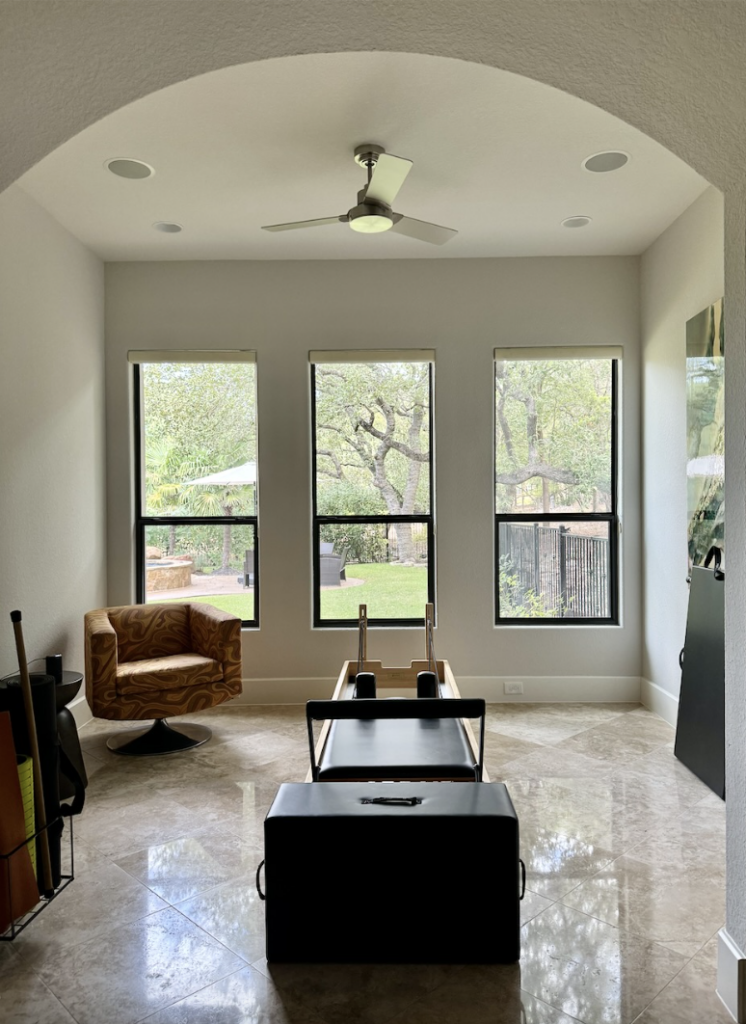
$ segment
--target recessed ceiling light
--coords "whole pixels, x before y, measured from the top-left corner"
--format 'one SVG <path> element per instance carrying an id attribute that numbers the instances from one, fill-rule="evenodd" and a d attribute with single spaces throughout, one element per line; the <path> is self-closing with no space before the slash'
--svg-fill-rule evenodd
<path id="1" fill-rule="evenodd" d="M 575 216 L 564 219 L 561 223 L 565 228 L 581 228 L 586 226 L 591 222 L 591 218 L 587 216 Z"/>
<path id="2" fill-rule="evenodd" d="M 590 156 L 583 161 L 583 167 L 587 170 L 596 173 L 604 173 L 617 170 L 624 166 L 629 160 L 629 155 L 621 151 L 605 151 Z"/>
<path id="3" fill-rule="evenodd" d="M 147 164 L 141 161 L 133 159 L 115 158 L 106 162 L 105 165 L 110 172 L 118 176 L 131 180 L 148 178 L 155 173 L 154 168 Z"/>
<path id="4" fill-rule="evenodd" d="M 158 231 L 164 233 L 177 233 L 182 231 L 182 226 L 176 223 L 170 222 L 155 222 L 152 227 Z"/>

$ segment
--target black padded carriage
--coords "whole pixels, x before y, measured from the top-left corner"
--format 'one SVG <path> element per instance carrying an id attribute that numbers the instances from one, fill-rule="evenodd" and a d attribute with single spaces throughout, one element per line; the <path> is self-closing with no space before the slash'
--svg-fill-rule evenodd
<path id="1" fill-rule="evenodd" d="M 461 699 L 433 699 L 346 700 L 311 701 L 307 702 L 307 717 L 313 781 L 355 781 L 418 780 L 481 781 L 483 761 L 485 701 L 481 698 Z M 332 720 L 320 763 L 316 765 L 313 720 Z M 462 718 L 480 718 L 479 757 L 476 761 L 461 722 Z"/>

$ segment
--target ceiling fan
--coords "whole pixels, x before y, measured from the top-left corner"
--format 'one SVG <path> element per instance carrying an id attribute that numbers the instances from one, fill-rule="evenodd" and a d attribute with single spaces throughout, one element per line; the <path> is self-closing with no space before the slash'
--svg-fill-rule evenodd
<path id="1" fill-rule="evenodd" d="M 396 233 L 441 246 L 457 234 L 456 230 L 404 216 L 392 210 L 392 205 L 412 166 L 412 161 L 386 153 L 383 147 L 367 143 L 354 148 L 354 161 L 367 169 L 368 179 L 367 185 L 358 192 L 357 204 L 346 213 L 339 216 L 263 226 L 263 230 L 274 232 L 334 224 L 339 222 L 346 223 L 355 231 L 363 233 L 377 233 L 390 230 Z"/>

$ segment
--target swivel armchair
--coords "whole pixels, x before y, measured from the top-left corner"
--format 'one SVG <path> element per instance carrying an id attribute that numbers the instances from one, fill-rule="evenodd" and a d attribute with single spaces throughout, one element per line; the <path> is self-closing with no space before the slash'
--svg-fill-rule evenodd
<path id="1" fill-rule="evenodd" d="M 242 690 L 241 647 L 241 619 L 204 603 L 189 602 L 123 606 L 94 610 L 85 614 L 85 679 L 87 700 L 94 716 L 117 721 L 155 719 L 151 729 L 126 732 L 107 741 L 108 748 L 117 753 L 139 756 L 171 753 L 199 745 L 209 739 L 212 732 L 205 726 L 191 724 L 173 728 L 166 723 L 166 717 L 205 710 L 239 695 Z"/>

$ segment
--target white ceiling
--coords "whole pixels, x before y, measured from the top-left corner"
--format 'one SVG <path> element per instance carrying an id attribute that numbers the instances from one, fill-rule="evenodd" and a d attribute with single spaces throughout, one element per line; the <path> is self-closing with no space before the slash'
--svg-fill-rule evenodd
<path id="1" fill-rule="evenodd" d="M 524 77 L 450 59 L 391 52 L 299 56 L 241 65 L 188 80 L 132 103 L 79 134 L 26 173 L 18 183 L 79 239 L 105 260 L 433 258 L 557 255 L 640 254 L 708 186 L 706 181 L 675 156 L 631 126 L 580 100 Z M 344 214 L 355 203 L 366 174 L 351 158 L 355 145 L 371 141 L 415 163 L 394 205 L 397 212 L 457 229 L 460 234 L 441 248 L 391 233 L 361 237 L 342 224 L 276 234 L 262 231 L 260 225 Z M 581 166 L 587 156 L 611 148 L 629 153 L 629 164 L 614 173 L 592 174 Z M 156 174 L 142 181 L 114 177 L 104 165 L 113 158 L 139 159 L 155 167 Z M 582 230 L 561 227 L 563 218 L 588 215 L 593 222 Z M 182 224 L 180 234 L 162 234 L 151 227 L 160 220 Z"/>

